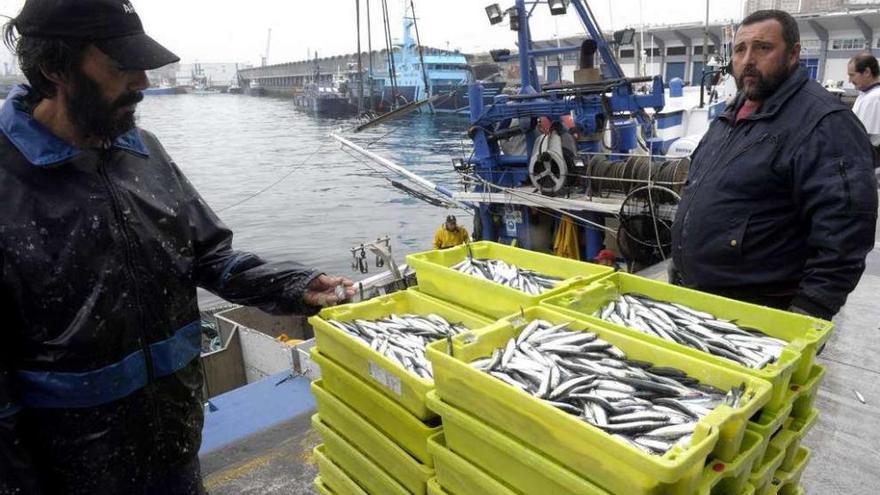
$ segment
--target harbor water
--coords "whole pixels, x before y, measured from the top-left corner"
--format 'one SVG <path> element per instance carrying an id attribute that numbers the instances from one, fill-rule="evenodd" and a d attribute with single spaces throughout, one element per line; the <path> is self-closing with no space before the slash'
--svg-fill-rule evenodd
<path id="1" fill-rule="evenodd" d="M 353 120 L 320 119 L 296 110 L 291 100 L 222 94 L 198 95 L 147 96 L 138 107 L 139 126 L 156 134 L 171 156 L 208 203 L 235 233 L 234 246 L 273 260 L 294 260 L 333 274 L 343 274 L 356 280 L 366 276 L 352 271 L 350 247 L 389 235 L 396 261 L 401 264 L 408 253 L 430 249 L 435 230 L 442 224 L 447 214 L 456 214 L 460 224 L 471 230 L 473 216 L 462 210 L 449 210 L 420 201 L 391 186 L 390 180 L 402 180 L 343 150 L 327 133 L 356 124 Z M 452 189 L 459 189 L 459 178 L 452 168 L 451 159 L 469 151 L 465 116 L 413 114 L 356 134 L 346 133 L 353 141 L 404 166 L 430 180 Z M 219 303 L 221 299 L 203 292 L 199 297 L 203 308 Z M 371 275 L 378 272 L 369 254 Z"/>

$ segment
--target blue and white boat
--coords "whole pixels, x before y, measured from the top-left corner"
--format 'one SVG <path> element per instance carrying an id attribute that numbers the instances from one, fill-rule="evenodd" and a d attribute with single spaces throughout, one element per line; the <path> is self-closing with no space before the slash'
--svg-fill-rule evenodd
<path id="1" fill-rule="evenodd" d="M 441 50 L 423 47 L 421 58 L 419 52 L 419 47 L 412 34 L 416 20 L 408 6 L 403 19 L 403 41 L 395 45 L 393 57 L 393 69 L 389 62 L 386 74 L 376 79 L 382 89 L 382 110 L 393 107 L 392 102 L 403 104 L 428 98 L 436 95 L 440 96 L 433 104 L 434 111 L 440 112 L 467 114 L 469 106 L 468 93 L 468 86 L 475 81 L 466 57 L 458 51 Z M 505 82 L 483 82 L 485 104 L 490 104 L 493 98 L 505 88 Z M 392 72 L 396 77 L 392 86 Z M 425 70 L 421 70 L 423 58 Z"/>

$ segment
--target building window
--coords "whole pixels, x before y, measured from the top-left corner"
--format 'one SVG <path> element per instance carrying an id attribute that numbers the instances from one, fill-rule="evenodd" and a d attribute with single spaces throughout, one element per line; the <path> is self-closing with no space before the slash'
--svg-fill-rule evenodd
<path id="1" fill-rule="evenodd" d="M 702 45 L 697 45 L 693 47 L 694 53 L 694 55 L 702 55 L 703 47 Z M 709 43 L 707 52 L 710 54 L 715 54 L 716 52 L 716 47 L 711 42 Z"/>
<path id="2" fill-rule="evenodd" d="M 831 41 L 831 50 L 862 50 L 866 48 L 866 43 L 865 39 L 861 38 L 846 38 L 844 39 L 835 39 Z"/>
<path id="3" fill-rule="evenodd" d="M 620 50 L 620 58 L 633 58 L 634 56 L 634 50 L 632 49 L 622 49 L 624 50 Z"/>
<path id="4" fill-rule="evenodd" d="M 816 39 L 801 39 L 801 48 L 802 52 L 807 52 L 818 51 L 821 46 L 820 40 Z"/>
<path id="5" fill-rule="evenodd" d="M 671 47 L 667 48 L 667 55 L 673 56 L 677 56 L 686 55 L 687 53 L 687 47 L 683 46 L 673 46 L 675 47 Z"/>

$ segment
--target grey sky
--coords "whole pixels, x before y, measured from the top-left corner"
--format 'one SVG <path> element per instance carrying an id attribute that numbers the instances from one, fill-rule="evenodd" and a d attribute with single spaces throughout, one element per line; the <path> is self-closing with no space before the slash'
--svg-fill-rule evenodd
<path id="1" fill-rule="evenodd" d="M 174 0 L 132 0 L 149 34 L 179 55 L 183 62 L 243 62 L 257 64 L 265 49 L 267 29 L 273 29 L 269 63 L 305 59 L 309 50 L 318 50 L 321 57 L 356 52 L 355 0 Z M 414 0 L 423 43 L 431 46 L 457 48 L 467 52 L 514 46 L 515 37 L 505 23 L 490 27 L 483 8 L 494 0 Z M 702 21 L 705 17 L 705 0 L 598 0 L 589 2 L 602 28 L 608 30 L 631 26 Z M 532 22 L 534 39 L 552 38 L 557 29 L 561 36 L 582 33 L 576 15 L 553 18 L 545 5 L 539 5 Z M 742 0 L 710 0 L 710 20 L 737 19 L 741 17 Z M 370 0 L 373 20 L 373 48 L 382 48 L 382 29 L 379 14 L 380 0 Z M 388 0 L 393 36 L 400 37 L 403 0 Z M 15 16 L 23 4 L 24 0 L 0 0 L 0 14 Z M 502 9 L 514 4 L 513 0 L 498 1 Z M 364 26 L 362 48 L 366 50 L 366 30 Z M 4 60 L 9 56 L 2 50 Z"/>

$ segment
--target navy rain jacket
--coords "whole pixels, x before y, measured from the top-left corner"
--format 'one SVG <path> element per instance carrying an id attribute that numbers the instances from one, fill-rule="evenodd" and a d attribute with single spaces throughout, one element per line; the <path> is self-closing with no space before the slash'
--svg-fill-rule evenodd
<path id="1" fill-rule="evenodd" d="M 152 134 L 137 128 L 119 138 L 106 150 L 79 150 L 60 140 L 32 118 L 27 87 L 15 88 L 0 111 L 0 294 L 0 494 L 107 494 L 138 493 L 137 489 L 192 461 L 199 450 L 203 420 L 200 328 L 196 289 L 199 285 L 230 301 L 278 313 L 312 313 L 318 308 L 303 305 L 303 290 L 319 273 L 294 263 L 269 263 L 252 254 L 232 250 L 232 234 L 209 208 Z"/>
<path id="2" fill-rule="evenodd" d="M 741 95 L 713 122 L 694 153 L 688 179 L 673 225 L 673 259 L 682 284 L 689 287 L 742 299 L 759 301 L 764 297 L 781 298 L 814 316 L 829 319 L 842 307 L 864 270 L 866 256 L 874 248 L 878 201 L 872 149 L 863 126 L 849 109 L 798 68 L 757 112 L 735 124 L 735 116 L 744 101 Z"/>

